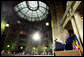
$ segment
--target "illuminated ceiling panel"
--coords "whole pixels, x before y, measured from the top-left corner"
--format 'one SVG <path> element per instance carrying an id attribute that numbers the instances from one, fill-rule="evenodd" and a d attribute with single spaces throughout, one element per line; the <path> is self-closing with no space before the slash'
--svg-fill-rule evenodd
<path id="1" fill-rule="evenodd" d="M 20 3 L 15 6 L 14 9 L 17 13 L 19 17 L 26 19 L 29 21 L 34 21 L 32 22 L 36 21 L 40 21 L 46 18 L 48 14 L 49 8 L 46 4 L 40 1 L 24 1 Z"/>

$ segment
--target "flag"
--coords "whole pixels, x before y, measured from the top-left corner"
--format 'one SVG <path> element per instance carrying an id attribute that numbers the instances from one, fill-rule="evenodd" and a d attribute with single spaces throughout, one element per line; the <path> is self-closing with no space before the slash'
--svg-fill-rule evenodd
<path id="1" fill-rule="evenodd" d="M 78 50 L 82 53 L 80 54 L 83 55 L 83 53 L 81 49 L 80 44 L 78 40 L 76 34 L 73 41 L 73 50 Z"/>

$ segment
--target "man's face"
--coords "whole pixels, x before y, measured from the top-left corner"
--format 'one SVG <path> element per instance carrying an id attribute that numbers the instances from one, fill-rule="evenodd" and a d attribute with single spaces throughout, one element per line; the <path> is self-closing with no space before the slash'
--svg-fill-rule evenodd
<path id="1" fill-rule="evenodd" d="M 65 38 L 68 38 L 70 36 L 67 34 L 65 34 Z"/>

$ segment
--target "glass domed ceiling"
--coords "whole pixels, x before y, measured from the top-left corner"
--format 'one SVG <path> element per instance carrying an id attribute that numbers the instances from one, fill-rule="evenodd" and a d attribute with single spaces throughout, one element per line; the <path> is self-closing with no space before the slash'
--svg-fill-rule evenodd
<path id="1" fill-rule="evenodd" d="M 24 1 L 20 3 L 15 6 L 14 9 L 17 13 L 19 16 L 20 17 L 24 19 L 27 19 L 29 21 L 40 21 L 46 18 L 48 14 L 49 8 L 46 4 L 40 1 Z"/>

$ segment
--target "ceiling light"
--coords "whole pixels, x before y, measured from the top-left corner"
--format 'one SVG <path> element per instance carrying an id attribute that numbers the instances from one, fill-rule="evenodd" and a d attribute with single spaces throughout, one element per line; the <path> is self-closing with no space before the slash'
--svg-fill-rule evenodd
<path id="1" fill-rule="evenodd" d="M 6 24 L 6 27 L 9 27 L 9 24 Z"/>
<path id="2" fill-rule="evenodd" d="M 21 47 L 19 48 L 23 49 L 23 47 Z"/>
<path id="3" fill-rule="evenodd" d="M 7 47 L 10 47 L 8 44 Z"/>
<path id="4" fill-rule="evenodd" d="M 35 48 L 36 47 L 32 48 L 35 49 Z"/>
<path id="5" fill-rule="evenodd" d="M 46 26 L 49 26 L 49 22 L 46 22 Z"/>
<path id="6" fill-rule="evenodd" d="M 44 48 L 47 49 L 47 47 Z"/>

